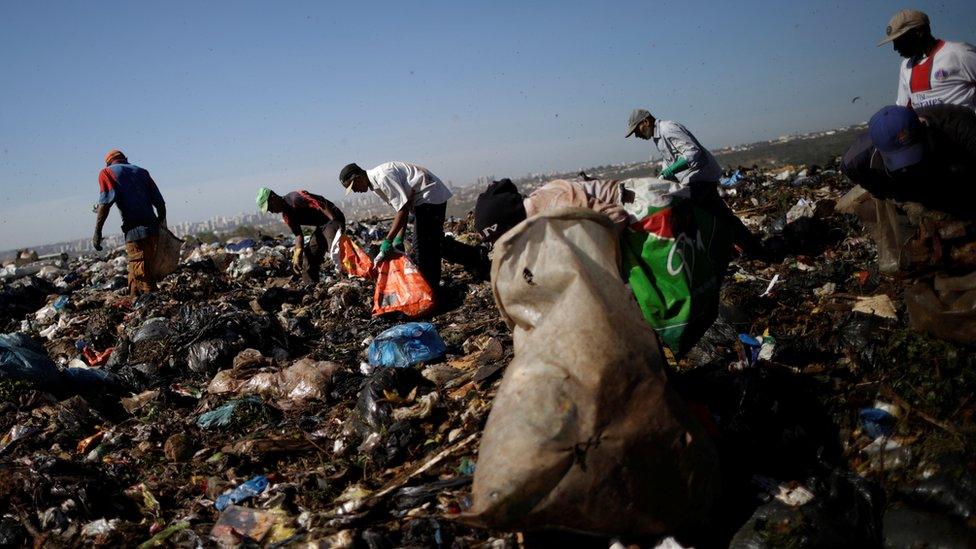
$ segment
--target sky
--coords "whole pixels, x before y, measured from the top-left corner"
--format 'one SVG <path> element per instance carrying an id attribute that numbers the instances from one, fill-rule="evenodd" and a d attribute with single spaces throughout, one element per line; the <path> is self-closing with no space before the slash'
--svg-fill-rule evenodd
<path id="1" fill-rule="evenodd" d="M 106 151 L 120 147 L 132 162 L 149 170 L 166 200 L 170 224 L 253 210 L 256 188 L 263 185 L 285 192 L 302 188 L 338 199 L 337 172 L 350 161 L 367 168 L 391 160 L 414 162 L 459 186 L 483 176 L 507 177 L 647 159 L 650 143 L 624 137 L 628 112 L 642 106 L 661 118 L 681 121 L 710 149 L 866 121 L 875 110 L 894 101 L 899 59 L 889 46 L 875 48 L 891 15 L 905 5 L 887 2 L 753 2 L 579 2 L 467 2 L 4 2 L 0 8 L 0 250 L 89 236 L 93 228 L 98 175 Z M 976 43 L 976 2 L 962 1 L 916 1 L 914 7 L 928 12 L 936 37 Z M 121 220 L 113 210 L 104 233 L 116 233 Z"/>

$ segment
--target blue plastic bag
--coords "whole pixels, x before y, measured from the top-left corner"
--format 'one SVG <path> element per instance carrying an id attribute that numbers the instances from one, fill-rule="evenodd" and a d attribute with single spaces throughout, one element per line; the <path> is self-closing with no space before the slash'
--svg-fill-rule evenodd
<path id="1" fill-rule="evenodd" d="M 725 187 L 730 188 L 736 186 L 742 178 L 740 171 L 737 170 L 727 178 L 720 178 L 720 184 Z"/>
<path id="2" fill-rule="evenodd" d="M 215 508 L 222 511 L 230 505 L 239 503 L 260 494 L 268 487 L 269 483 L 268 479 L 263 475 L 258 475 L 238 486 L 231 491 L 216 498 L 215 504 Z"/>
<path id="3" fill-rule="evenodd" d="M 115 374 L 101 368 L 73 367 L 68 367 L 61 372 L 61 376 L 66 389 L 74 393 L 106 393 L 122 395 L 126 392 L 125 383 Z"/>
<path id="4" fill-rule="evenodd" d="M 59 393 L 63 390 L 71 394 L 88 393 L 104 393 L 119 394 L 125 391 L 125 385 L 117 375 L 102 369 L 77 367 L 69 367 L 61 371 L 48 356 L 45 350 L 34 342 L 28 335 L 21 333 L 0 334 L 0 379 L 25 380 L 36 384 L 48 392 Z"/>
<path id="5" fill-rule="evenodd" d="M 11 333 L 9 334 L 0 334 L 0 379 L 18 379 L 30 381 L 38 384 L 48 391 L 58 388 L 61 383 L 61 373 L 42 347 L 38 345 L 27 335 L 23 333 Z"/>
<path id="6" fill-rule="evenodd" d="M 859 411 L 859 422 L 863 430 L 870 438 L 874 439 L 880 436 L 890 436 L 894 431 L 897 419 L 887 411 L 877 408 L 865 408 Z"/>
<path id="7" fill-rule="evenodd" d="M 208 429 L 214 427 L 224 427 L 230 424 L 239 406 L 243 404 L 254 404 L 258 405 L 262 402 L 259 398 L 252 396 L 239 399 L 232 400 L 217 408 L 199 415 L 196 422 L 198 427 L 204 429 Z"/>
<path id="8" fill-rule="evenodd" d="M 747 334 L 739 334 L 739 341 L 742 347 L 743 354 L 742 358 L 745 358 L 749 366 L 755 365 L 755 364 L 758 359 L 760 349 L 762 344 L 755 338 Z"/>
<path id="9" fill-rule="evenodd" d="M 368 348 L 368 360 L 370 365 L 374 367 L 389 367 L 404 368 L 418 363 L 434 361 L 443 357 L 446 352 L 446 346 L 433 325 L 426 322 L 412 322 L 399 325 L 384 331 L 375 338 Z"/>

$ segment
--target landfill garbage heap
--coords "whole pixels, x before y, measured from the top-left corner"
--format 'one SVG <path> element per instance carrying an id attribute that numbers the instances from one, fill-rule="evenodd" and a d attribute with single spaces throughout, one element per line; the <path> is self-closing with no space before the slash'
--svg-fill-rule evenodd
<path id="1" fill-rule="evenodd" d="M 159 292 L 134 300 L 125 295 L 125 252 L 73 260 L 67 265 L 3 281 L 0 292 L 0 505 L 0 545 L 227 546 L 314 543 L 320 546 L 506 546 L 635 544 L 648 547 L 913 546 L 922 540 L 963 547 L 976 543 L 973 348 L 944 330 L 935 335 L 910 323 L 906 293 L 933 270 L 892 276 L 879 272 L 877 246 L 857 216 L 834 208 L 852 185 L 836 172 L 785 168 L 772 172 L 748 171 L 726 181 L 725 197 L 751 228 L 764 234 L 775 260 L 734 260 L 724 284 L 720 317 L 691 353 L 668 365 L 667 377 L 707 430 L 719 453 L 722 494 L 707 527 L 646 539 L 548 531 L 502 532 L 470 527 L 455 519 L 471 507 L 470 487 L 482 430 L 512 350 L 512 339 L 494 304 L 489 283 L 446 263 L 443 311 L 416 329 L 425 346 L 405 352 L 380 345 L 397 339 L 403 318 L 371 316 L 373 283 L 332 273 L 313 286 L 303 286 L 290 275 L 287 237 L 186 248 L 179 269 L 161 282 Z M 937 243 L 963 251 L 974 233 L 963 227 Z M 352 224 L 350 234 L 364 245 L 380 234 L 368 224 Z M 939 268 L 967 269 L 965 252 L 948 251 Z M 459 238 L 473 240 L 469 219 L 449 226 Z"/>

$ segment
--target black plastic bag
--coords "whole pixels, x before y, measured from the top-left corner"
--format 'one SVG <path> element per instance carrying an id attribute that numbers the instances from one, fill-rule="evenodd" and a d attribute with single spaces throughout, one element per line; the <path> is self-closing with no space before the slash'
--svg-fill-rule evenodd
<path id="1" fill-rule="evenodd" d="M 211 374 L 230 365 L 233 358 L 241 346 L 223 339 L 217 338 L 204 340 L 191 345 L 188 351 L 187 360 L 188 367 L 195 372 Z"/>
<path id="2" fill-rule="evenodd" d="M 388 401 L 385 393 L 393 393 L 405 398 L 413 389 L 422 384 L 429 386 L 429 382 L 420 375 L 417 371 L 410 368 L 378 368 L 365 381 L 361 387 L 356 407 L 355 421 L 354 425 L 358 433 L 365 438 L 373 432 L 381 432 L 389 426 L 391 419 L 392 406 Z"/>

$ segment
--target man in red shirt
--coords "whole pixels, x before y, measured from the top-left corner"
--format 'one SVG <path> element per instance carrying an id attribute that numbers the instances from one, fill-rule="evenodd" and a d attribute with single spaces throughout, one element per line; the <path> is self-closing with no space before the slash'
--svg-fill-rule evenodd
<path id="1" fill-rule="evenodd" d="M 131 295 L 138 295 L 154 291 L 156 287 L 156 274 L 151 270 L 155 256 L 160 226 L 165 226 L 166 209 L 164 201 L 154 181 L 146 170 L 130 163 L 120 150 L 112 150 L 105 157 L 105 166 L 98 175 L 100 192 L 96 212 L 97 216 L 92 245 L 97 250 L 101 250 L 102 230 L 112 205 L 117 205 L 121 215 L 128 262 L 128 287 Z"/>
<path id="2" fill-rule="evenodd" d="M 303 282 L 312 283 L 318 282 L 321 264 L 337 233 L 343 229 L 345 224 L 344 214 L 330 201 L 321 196 L 302 190 L 293 192 L 281 196 L 262 186 L 255 201 L 262 212 L 281 213 L 284 221 L 295 235 L 295 244 L 293 252 L 292 265 L 293 272 L 301 274 Z M 302 229 L 303 225 L 313 227 L 310 250 L 306 252 L 305 239 Z"/>

